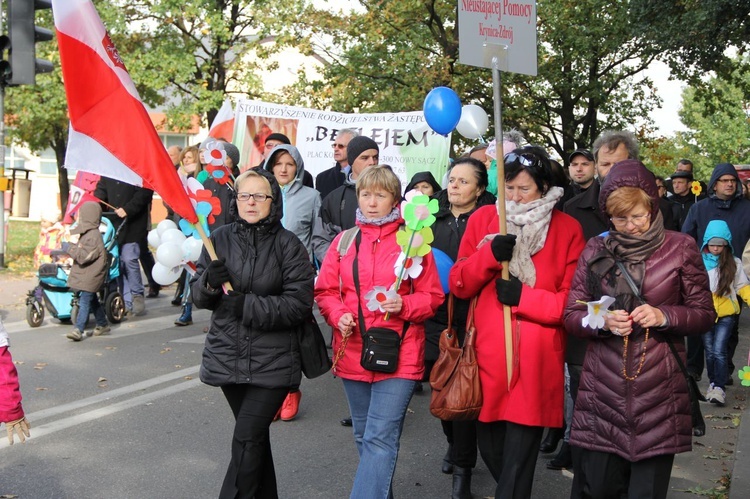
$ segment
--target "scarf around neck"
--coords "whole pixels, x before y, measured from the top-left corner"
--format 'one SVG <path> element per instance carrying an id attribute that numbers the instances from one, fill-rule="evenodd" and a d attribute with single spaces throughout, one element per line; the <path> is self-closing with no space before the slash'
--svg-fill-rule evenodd
<path id="1" fill-rule="evenodd" d="M 531 257 L 544 247 L 554 206 L 563 195 L 563 189 L 559 187 L 551 187 L 543 197 L 525 204 L 521 204 L 511 201 L 506 201 L 506 211 L 507 233 L 516 235 L 517 239 L 509 265 L 509 272 L 522 282 L 533 287 L 536 281 L 536 270 Z"/>
<path id="2" fill-rule="evenodd" d="M 621 261 L 632 277 L 637 287 L 641 290 L 645 272 L 646 261 L 657 249 L 661 247 L 665 239 L 665 232 L 662 215 L 659 211 L 648 229 L 643 235 L 633 235 L 611 230 L 604 240 L 604 249 L 592 257 L 588 264 L 590 271 L 593 275 L 594 286 L 601 285 L 601 290 L 591 290 L 595 297 L 605 294 L 617 298 L 616 306 L 621 307 L 626 310 L 632 310 L 637 304 L 633 293 L 625 278 L 619 274 L 616 261 Z"/>
<path id="3" fill-rule="evenodd" d="M 356 221 L 361 224 L 367 224 L 377 226 L 381 226 L 386 224 L 397 220 L 401 217 L 401 213 L 398 206 L 393 208 L 391 212 L 383 217 L 375 219 L 369 219 L 364 216 L 359 208 L 357 208 L 356 213 Z"/>

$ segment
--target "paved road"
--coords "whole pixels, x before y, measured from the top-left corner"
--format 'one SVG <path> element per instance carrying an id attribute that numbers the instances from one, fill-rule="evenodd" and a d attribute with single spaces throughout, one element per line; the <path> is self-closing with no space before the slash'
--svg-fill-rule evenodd
<path id="1" fill-rule="evenodd" d="M 169 304 L 169 295 L 147 301 L 148 315 L 129 320 L 114 328 L 111 336 L 91 338 L 76 344 L 63 337 L 70 327 L 47 319 L 42 327 L 30 330 L 23 319 L 23 305 L 0 302 L 20 375 L 25 409 L 33 426 L 31 439 L 24 445 L 8 446 L 6 439 L 0 439 L 0 493 L 24 499 L 47 498 L 181 498 L 216 497 L 228 461 L 233 417 L 218 389 L 202 385 L 196 378 L 208 312 L 196 311 L 194 326 L 179 328 L 172 325 L 180 309 Z M 340 381 L 328 375 L 315 380 L 303 380 L 301 411 L 296 421 L 273 423 L 271 433 L 281 498 L 347 498 L 357 461 L 351 430 L 340 426 L 338 420 L 348 412 Z M 412 399 L 405 425 L 394 488 L 396 497 L 431 498 L 450 497 L 451 477 L 440 473 L 440 463 L 446 447 L 438 421 L 428 413 L 429 391 Z M 709 434 L 698 442 L 693 453 L 678 456 L 673 474 L 671 498 L 696 497 L 686 489 L 715 487 L 713 481 L 732 468 L 732 449 L 738 433 L 731 420 L 745 400 L 735 398 L 725 409 L 704 408 L 715 417 L 709 421 Z M 539 456 L 533 498 L 566 498 L 571 484 L 571 473 L 547 471 L 544 465 L 551 456 Z M 492 497 L 495 485 L 481 459 L 474 473 L 474 497 Z M 0 282 L 6 297 L 24 294 L 6 283 Z M 736 397 L 745 397 L 736 388 Z"/>

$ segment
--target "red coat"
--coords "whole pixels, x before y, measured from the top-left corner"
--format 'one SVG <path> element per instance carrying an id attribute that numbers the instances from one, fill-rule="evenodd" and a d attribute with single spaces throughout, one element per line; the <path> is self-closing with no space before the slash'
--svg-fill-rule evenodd
<path id="1" fill-rule="evenodd" d="M 5 422 L 14 421 L 23 417 L 24 413 L 21 403 L 22 399 L 19 387 L 17 372 L 10 353 L 7 346 L 0 346 L 0 422 Z"/>
<path id="2" fill-rule="evenodd" d="M 358 260 L 362 310 L 367 327 L 387 327 L 402 333 L 404 320 L 412 322 L 402 339 L 397 371 L 391 374 L 379 373 L 366 370 L 360 366 L 362 343 L 361 334 L 357 326 L 350 336 L 343 357 L 338 361 L 334 373 L 341 378 L 358 381 L 375 382 L 391 378 L 421 380 L 424 372 L 424 356 L 425 336 L 423 322 L 434 314 L 444 297 L 434 260 L 431 254 L 426 255 L 422 262 L 423 270 L 415 280 L 405 279 L 398 290 L 403 299 L 403 308 L 399 314 L 393 315 L 386 323 L 383 313 L 369 311 L 364 296 L 375 286 L 391 287 L 396 281 L 394 265 L 401 252 L 396 240 L 396 233 L 403 221 L 399 220 L 381 226 L 359 225 L 362 236 Z M 341 333 L 338 329 L 338 322 L 344 313 L 352 313 L 359 327 L 357 295 L 354 285 L 352 267 L 356 251 L 354 241 L 341 261 L 337 248 L 341 233 L 335 238 L 323 262 L 315 287 L 315 298 L 324 317 L 333 329 L 333 353 L 338 352 L 342 339 Z"/>
<path id="3" fill-rule="evenodd" d="M 536 268 L 537 279 L 534 287 L 523 284 L 519 306 L 512 308 L 512 325 L 517 334 L 516 358 L 518 362 L 516 381 L 509 391 L 507 382 L 502 304 L 497 299 L 495 280 L 501 276 L 501 265 L 494 259 L 490 244 L 485 244 L 477 251 L 477 246 L 485 235 L 498 232 L 498 217 L 495 205 L 480 208 L 471 216 L 459 249 L 458 260 L 450 272 L 450 289 L 459 298 L 468 299 L 479 294 L 475 318 L 477 333 L 475 341 L 484 401 L 479 420 L 483 422 L 507 421 L 530 426 L 561 427 L 563 419 L 564 362 L 565 338 L 563 327 L 563 313 L 578 258 L 584 246 L 584 240 L 580 224 L 570 216 L 554 209 L 544 247 L 531 258 Z"/>

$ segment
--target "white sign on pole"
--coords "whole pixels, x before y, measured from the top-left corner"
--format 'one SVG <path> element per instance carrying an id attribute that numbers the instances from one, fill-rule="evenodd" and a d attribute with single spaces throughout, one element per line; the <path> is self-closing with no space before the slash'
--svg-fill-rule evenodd
<path id="1" fill-rule="evenodd" d="M 493 69 L 493 57 L 497 58 L 498 70 L 535 76 L 537 72 L 536 0 L 458 0 L 459 52 L 459 62 L 463 64 Z"/>

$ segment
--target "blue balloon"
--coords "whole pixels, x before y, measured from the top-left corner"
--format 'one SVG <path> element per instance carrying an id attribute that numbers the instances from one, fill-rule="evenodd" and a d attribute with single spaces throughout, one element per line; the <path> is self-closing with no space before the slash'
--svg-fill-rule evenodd
<path id="1" fill-rule="evenodd" d="M 432 247 L 432 252 L 440 278 L 442 287 L 445 294 L 449 294 L 449 273 L 454 263 L 452 259 L 447 254 L 440 250 Z"/>
<path id="2" fill-rule="evenodd" d="M 451 89 L 447 87 L 436 87 L 428 93 L 424 101 L 423 110 L 425 119 L 430 127 L 437 133 L 442 135 L 446 135 L 453 131 L 459 122 L 461 117 L 462 107 L 460 99 L 456 93 Z"/>

